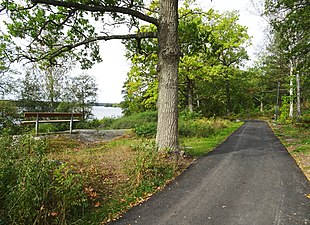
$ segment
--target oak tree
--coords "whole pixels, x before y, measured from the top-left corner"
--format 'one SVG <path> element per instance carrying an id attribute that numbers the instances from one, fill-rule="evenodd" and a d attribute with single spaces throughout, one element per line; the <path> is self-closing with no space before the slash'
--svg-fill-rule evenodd
<path id="1" fill-rule="evenodd" d="M 74 56 L 81 64 L 83 68 L 88 68 L 96 62 L 101 60 L 99 53 L 99 46 L 98 41 L 105 41 L 113 39 L 127 39 L 134 38 L 138 39 L 149 38 L 158 38 L 158 61 L 157 68 L 159 83 L 158 87 L 159 91 L 158 104 L 158 124 L 156 141 L 159 149 L 162 150 L 167 149 L 174 150 L 178 150 L 178 66 L 180 54 L 178 39 L 178 0 L 160 0 L 159 4 L 158 17 L 148 16 L 150 10 L 145 7 L 143 1 L 137 0 L 30 0 L 21 1 L 2 0 L 0 4 L 0 9 L 2 12 L 6 11 L 10 19 L 6 23 L 9 34 L 28 43 L 18 47 L 19 52 L 16 56 L 16 60 L 26 59 L 32 61 L 39 61 L 46 60 L 53 64 L 57 64 L 57 57 L 70 57 Z M 126 34 L 113 34 L 109 31 L 109 27 L 114 27 L 120 24 L 126 24 L 130 29 L 141 21 L 156 25 L 156 32 L 145 33 L 141 32 Z M 41 46 L 48 47 L 42 50 Z"/>

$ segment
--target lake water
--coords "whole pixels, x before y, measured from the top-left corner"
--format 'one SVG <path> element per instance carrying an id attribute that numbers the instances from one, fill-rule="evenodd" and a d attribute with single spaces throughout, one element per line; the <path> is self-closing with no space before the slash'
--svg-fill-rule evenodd
<path id="1" fill-rule="evenodd" d="M 111 107 L 97 106 L 93 106 L 92 111 L 92 113 L 96 119 L 101 119 L 105 117 L 112 118 L 121 117 L 122 115 L 122 109 L 117 107 Z"/>

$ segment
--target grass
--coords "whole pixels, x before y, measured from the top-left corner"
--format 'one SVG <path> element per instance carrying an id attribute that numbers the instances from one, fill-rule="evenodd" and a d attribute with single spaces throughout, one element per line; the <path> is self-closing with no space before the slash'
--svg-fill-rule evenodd
<path id="1" fill-rule="evenodd" d="M 202 138 L 188 137 L 181 140 L 183 146 L 186 146 L 185 151 L 189 157 L 181 158 L 178 162 L 173 158 L 162 155 L 154 151 L 155 147 L 153 139 L 140 139 L 135 136 L 113 140 L 109 142 L 95 143 L 84 143 L 68 136 L 60 136 L 47 140 L 50 149 L 48 156 L 50 159 L 68 163 L 73 171 L 82 175 L 84 190 L 88 197 L 91 210 L 81 222 L 81 224 L 93 224 L 106 223 L 113 220 L 133 206 L 147 199 L 152 195 L 160 190 L 190 165 L 195 158 L 206 154 L 222 142 L 236 129 L 242 124 L 227 122 L 224 127 L 219 128 L 219 130 L 210 136 Z"/>
<path id="2" fill-rule="evenodd" d="M 279 138 L 284 145 L 285 145 L 289 152 L 296 161 L 299 166 L 302 170 L 308 179 L 309 181 L 310 179 L 310 129 L 304 127 L 297 124 L 296 125 L 292 124 L 288 124 L 274 125 L 275 124 L 271 125 L 275 133 Z"/>
<path id="3" fill-rule="evenodd" d="M 203 118 L 184 120 L 183 135 L 181 143 L 185 150 L 186 157 L 180 157 L 173 154 L 157 152 L 154 137 L 142 138 L 132 132 L 108 142 L 100 142 L 88 136 L 62 134 L 46 135 L 36 139 L 31 135 L 25 135 L 15 139 L 11 136 L 3 136 L 0 140 L 1 155 L 0 159 L 0 201 L 4 203 L 0 208 L 0 224 L 25 224 L 55 224 L 59 225 L 70 224 L 104 224 L 115 219 L 128 209 L 144 201 L 157 192 L 181 173 L 198 157 L 206 154 L 219 144 L 236 129 L 242 124 L 236 124 L 226 120 L 212 118 L 208 119 Z M 17 196 L 25 197 L 16 205 Z M 142 132 L 149 132 L 145 128 Z"/>
<path id="4" fill-rule="evenodd" d="M 202 156 L 206 154 L 212 150 L 225 140 L 230 134 L 240 127 L 243 123 L 239 122 L 240 123 L 230 123 L 227 127 L 222 129 L 218 132 L 208 137 L 202 138 L 193 137 L 191 138 L 182 138 L 181 141 L 186 153 L 187 154 L 193 157 L 198 157 Z"/>

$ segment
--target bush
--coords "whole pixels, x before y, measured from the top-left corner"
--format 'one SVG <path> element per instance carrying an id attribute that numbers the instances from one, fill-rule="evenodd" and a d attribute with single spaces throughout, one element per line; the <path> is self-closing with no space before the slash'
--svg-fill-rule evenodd
<path id="1" fill-rule="evenodd" d="M 118 120 L 115 118 L 104 118 L 100 120 L 100 123 L 99 128 L 102 129 L 109 129 L 115 120 Z"/>
<path id="2" fill-rule="evenodd" d="M 87 120 L 76 123 L 74 124 L 75 128 L 80 129 L 96 129 L 100 127 L 102 123 L 101 120 L 95 119 L 91 119 L 93 120 Z"/>
<path id="3" fill-rule="evenodd" d="M 0 100 L 0 110 L 1 108 L 0 117 L 0 134 L 3 133 L 17 134 L 20 132 L 20 128 L 17 124 L 16 122 L 19 120 L 18 109 L 14 102 L 8 101 Z"/>
<path id="4" fill-rule="evenodd" d="M 221 119 L 217 119 L 211 118 L 212 119 L 203 118 L 201 119 L 184 121 L 180 121 L 180 123 L 179 132 L 180 136 L 189 137 L 207 137 L 224 128 L 227 127 L 227 121 Z"/>
<path id="5" fill-rule="evenodd" d="M 143 125 L 137 125 L 134 130 L 134 131 L 138 136 L 149 137 L 155 137 L 157 130 L 157 123 L 153 122 L 149 122 L 151 123 L 141 124 Z"/>
<path id="6" fill-rule="evenodd" d="M 310 126 L 310 114 L 306 114 L 300 117 L 300 123 L 302 123 L 302 124 L 305 128 L 309 128 Z"/>
<path id="7" fill-rule="evenodd" d="M 48 123 L 42 123 L 40 124 L 39 125 L 39 132 L 44 133 L 55 132 L 61 130 L 58 127 L 52 124 Z"/>
<path id="8" fill-rule="evenodd" d="M 198 119 L 203 117 L 202 116 L 200 113 L 187 110 L 184 110 L 180 112 L 179 119 L 181 121 L 186 121 Z"/>
<path id="9" fill-rule="evenodd" d="M 1 136 L 0 139 L 0 203 L 0 224 L 18 224 L 22 225 L 33 224 L 67 224 L 75 221 L 83 216 L 84 209 L 87 207 L 86 198 L 80 180 L 80 175 L 72 173 L 72 170 L 64 164 L 60 165 L 47 159 L 44 153 L 47 146 L 45 141 L 37 140 L 30 136 L 25 136 L 15 139 L 11 136 Z"/>
<path id="10" fill-rule="evenodd" d="M 138 113 L 133 115 L 121 117 L 114 120 L 112 124 L 110 126 L 111 129 L 129 129 L 137 127 L 135 126 L 140 126 L 147 123 L 152 122 L 157 122 L 157 112 L 155 111 L 145 111 L 147 112 Z"/>

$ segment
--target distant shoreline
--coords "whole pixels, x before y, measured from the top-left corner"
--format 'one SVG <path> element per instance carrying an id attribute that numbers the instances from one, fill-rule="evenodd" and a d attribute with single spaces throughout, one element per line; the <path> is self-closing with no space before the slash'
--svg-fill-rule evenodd
<path id="1" fill-rule="evenodd" d="M 110 107 L 114 107 L 118 108 L 120 103 L 93 103 L 89 105 L 92 106 L 99 106 Z M 4 99 L 0 99 L 0 101 L 14 102 L 15 103 L 18 105 L 22 102 L 22 100 L 18 100 Z M 48 102 L 40 101 L 35 101 L 40 104 L 41 103 L 46 103 Z M 59 103 L 58 104 L 61 102 L 54 102 L 55 104 Z"/>

